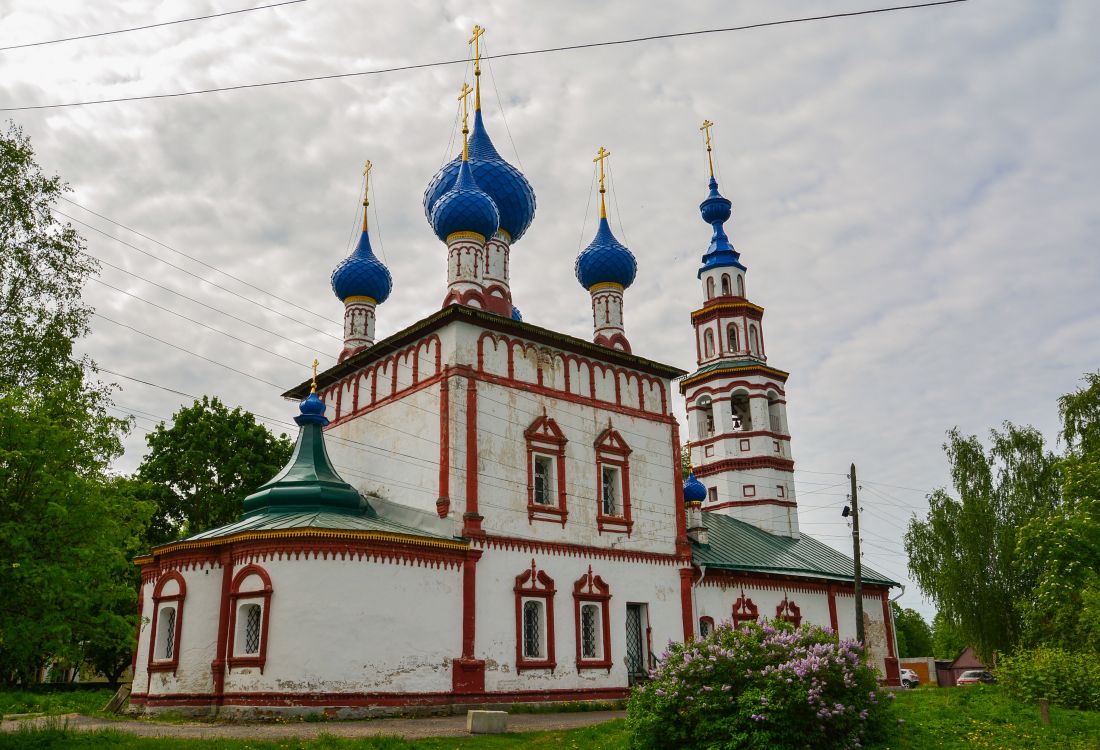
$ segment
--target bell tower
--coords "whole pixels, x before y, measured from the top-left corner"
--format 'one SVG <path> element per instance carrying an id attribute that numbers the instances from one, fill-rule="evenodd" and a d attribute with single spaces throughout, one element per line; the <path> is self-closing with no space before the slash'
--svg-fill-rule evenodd
<path id="1" fill-rule="evenodd" d="M 712 228 L 712 237 L 697 275 L 701 285 L 703 305 L 691 314 L 697 353 L 697 370 L 679 381 L 687 405 L 689 448 L 695 476 L 708 490 L 701 510 L 729 515 L 777 535 L 798 536 L 798 522 L 789 431 L 786 416 L 785 385 L 789 373 L 768 366 L 762 320 L 764 308 L 749 301 L 746 289 L 746 268 L 723 229 L 731 215 L 732 203 L 720 194 L 714 174 L 710 128 L 714 125 L 708 120 L 703 122 L 710 173 L 708 195 L 700 205 L 701 216 Z"/>

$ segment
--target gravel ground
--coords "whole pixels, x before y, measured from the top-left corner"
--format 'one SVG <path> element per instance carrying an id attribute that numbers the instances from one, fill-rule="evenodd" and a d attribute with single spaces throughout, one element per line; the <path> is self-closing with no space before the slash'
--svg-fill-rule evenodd
<path id="1" fill-rule="evenodd" d="M 204 738 L 224 738 L 270 740 L 286 738 L 314 739 L 322 734 L 353 738 L 382 735 L 399 736 L 410 739 L 439 736 L 463 736 L 467 734 L 465 715 L 403 719 L 381 719 L 349 721 L 270 723 L 157 722 L 153 720 L 112 720 L 67 713 L 61 716 L 43 717 L 2 721 L 0 731 L 10 732 L 27 725 L 67 724 L 68 728 L 88 731 L 111 729 L 145 737 Z M 559 730 L 588 726 L 626 716 L 626 711 L 596 711 L 554 714 L 515 714 L 508 717 L 508 732 Z"/>

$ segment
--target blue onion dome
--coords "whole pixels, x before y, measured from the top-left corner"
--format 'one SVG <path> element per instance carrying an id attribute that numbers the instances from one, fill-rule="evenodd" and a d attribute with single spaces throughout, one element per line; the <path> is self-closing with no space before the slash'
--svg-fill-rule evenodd
<path id="1" fill-rule="evenodd" d="M 324 403 L 317 395 L 314 390 L 307 398 L 300 402 L 300 415 L 294 418 L 299 425 L 312 424 L 319 424 L 323 426 L 327 425 L 329 421 L 324 415 L 326 407 Z"/>
<path id="2" fill-rule="evenodd" d="M 436 203 L 431 213 L 431 222 L 436 235 L 444 241 L 453 234 L 459 232 L 473 232 L 487 239 L 495 234 L 499 226 L 499 212 L 491 197 L 479 187 L 471 171 L 470 162 L 462 161 L 455 184 Z"/>
<path id="3" fill-rule="evenodd" d="M 368 232 L 363 230 L 359 242 L 353 253 L 338 264 L 331 276 L 331 286 L 336 296 L 342 301 L 352 297 L 369 297 L 379 304 L 387 299 L 392 289 L 392 278 L 387 268 L 372 252 Z"/>
<path id="4" fill-rule="evenodd" d="M 683 485 L 684 503 L 701 503 L 707 498 L 707 489 L 695 476 L 692 471 Z"/>
<path id="5" fill-rule="evenodd" d="M 717 181 L 712 175 L 709 182 L 709 194 L 700 205 L 700 212 L 704 221 L 712 225 L 713 233 L 709 246 L 702 259 L 703 263 L 698 275 L 711 268 L 726 266 L 734 266 L 743 270 L 747 270 L 739 259 L 739 254 L 730 242 L 722 226 L 731 216 L 731 201 L 719 194 Z"/>
<path id="6" fill-rule="evenodd" d="M 636 277 L 637 263 L 632 253 L 613 236 L 607 220 L 604 216 L 600 221 L 596 236 L 588 246 L 577 258 L 575 265 L 576 277 L 585 289 L 591 289 L 595 284 L 611 282 L 621 285 L 624 289 L 630 286 Z"/>
<path id="7" fill-rule="evenodd" d="M 512 305 L 511 312 L 511 317 L 513 320 L 522 322 L 523 319 L 520 310 L 516 307 Z"/>
<path id="8" fill-rule="evenodd" d="M 481 110 L 476 110 L 468 147 L 470 166 L 477 184 L 492 198 L 498 209 L 500 216 L 499 228 L 507 232 L 513 242 L 518 241 L 528 229 L 533 220 L 536 206 L 535 194 L 528 181 L 521 172 L 502 158 L 495 148 L 484 126 Z M 441 168 L 433 178 L 425 190 L 423 202 L 425 214 L 430 220 L 436 204 L 455 182 L 462 161 L 460 155 Z"/>

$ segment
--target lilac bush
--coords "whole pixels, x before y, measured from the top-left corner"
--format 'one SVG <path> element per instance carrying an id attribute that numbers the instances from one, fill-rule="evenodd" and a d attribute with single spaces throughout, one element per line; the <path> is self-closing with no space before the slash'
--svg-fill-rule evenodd
<path id="1" fill-rule="evenodd" d="M 648 682 L 634 689 L 629 704 L 628 726 L 631 731 L 631 747 L 637 750 L 660 750 L 676 748 L 738 749 L 827 748 L 858 748 L 885 739 L 894 724 L 888 704 L 893 696 L 878 687 L 875 670 L 863 662 L 859 643 L 839 639 L 830 630 L 814 626 L 793 627 L 785 623 L 743 624 L 737 629 L 727 622 L 719 626 L 708 637 L 683 644 L 671 643 Z"/>

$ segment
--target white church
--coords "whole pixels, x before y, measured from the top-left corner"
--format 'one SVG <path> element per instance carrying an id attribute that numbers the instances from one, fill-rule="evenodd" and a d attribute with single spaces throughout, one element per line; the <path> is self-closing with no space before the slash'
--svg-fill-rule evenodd
<path id="1" fill-rule="evenodd" d="M 284 394 L 300 401 L 298 440 L 289 466 L 247 498 L 240 521 L 160 546 L 141 558 L 140 625 L 130 705 L 137 711 L 232 715 L 324 712 L 338 717 L 412 710 L 448 711 L 475 705 L 621 699 L 652 667 L 667 643 L 706 635 L 717 623 L 772 618 L 826 626 L 852 639 L 856 633 L 852 559 L 800 533 L 785 398 L 786 373 L 767 363 L 762 308 L 748 300 L 745 266 L 723 230 L 732 210 L 712 174 L 700 211 L 712 234 L 699 266 L 700 307 L 691 313 L 697 367 L 692 373 L 633 355 L 624 322 L 624 295 L 638 271 L 633 254 L 612 235 L 604 203 L 604 149 L 599 150 L 601 221 L 592 243 L 576 258 L 576 276 L 593 300 L 593 340 L 583 340 L 524 322 L 513 304 L 509 284 L 510 255 L 535 218 L 535 194 L 525 177 L 495 151 L 482 119 L 477 53 L 472 129 L 464 113 L 463 152 L 434 175 L 424 194 L 425 215 L 447 252 L 447 282 L 440 311 L 376 342 L 375 313 L 392 291 L 390 273 L 372 251 L 365 212 L 360 243 L 332 274 L 332 288 L 345 307 L 345 340 L 338 364 Z M 866 651 L 886 682 L 898 684 L 898 662 L 888 597 L 895 582 L 863 566 Z M 677 386 L 686 399 L 692 476 L 681 479 L 681 439 L 671 393 Z"/>

